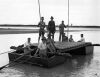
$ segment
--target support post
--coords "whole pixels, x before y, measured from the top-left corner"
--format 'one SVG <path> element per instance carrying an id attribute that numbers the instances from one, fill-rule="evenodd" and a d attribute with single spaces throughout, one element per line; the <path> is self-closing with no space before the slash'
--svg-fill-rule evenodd
<path id="1" fill-rule="evenodd" d="M 68 21 L 67 32 L 67 37 L 69 37 L 69 0 L 68 1 Z M 69 40 L 68 41 L 69 43 Z"/>
<path id="2" fill-rule="evenodd" d="M 39 12 L 39 16 L 41 21 L 41 16 L 40 5 L 40 1 L 38 0 Z"/>

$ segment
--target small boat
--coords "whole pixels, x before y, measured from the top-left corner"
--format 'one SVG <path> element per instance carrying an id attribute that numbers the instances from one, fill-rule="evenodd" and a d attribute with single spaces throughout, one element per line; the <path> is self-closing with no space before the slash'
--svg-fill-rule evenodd
<path id="1" fill-rule="evenodd" d="M 53 67 L 57 65 L 61 64 L 65 62 L 67 58 L 63 55 L 61 53 L 59 54 L 55 53 L 57 54 L 52 54 L 48 56 L 50 57 L 44 58 L 40 58 L 39 56 L 35 57 L 37 56 L 33 56 L 29 54 L 23 56 L 23 52 L 22 54 L 16 53 L 16 51 L 10 53 L 8 53 L 9 57 L 9 60 L 12 62 L 25 63 L 32 64 L 33 65 L 37 65 L 49 68 L 49 67 Z M 19 59 L 18 60 L 18 58 L 19 58 Z"/>
<path id="2" fill-rule="evenodd" d="M 53 52 L 51 53 L 51 52 L 49 52 L 47 53 L 48 56 L 47 56 L 47 58 L 42 58 L 40 56 L 34 56 L 34 52 L 33 52 L 33 54 L 26 54 L 26 55 L 23 55 L 22 49 L 20 50 L 20 49 L 22 46 L 19 46 L 19 48 L 17 48 L 18 50 L 16 50 L 16 47 L 12 46 L 11 49 L 14 49 L 16 51 L 8 53 L 9 54 L 9 60 L 14 62 L 19 62 L 19 63 L 28 63 L 28 64 L 34 64 L 34 65 L 44 66 L 44 67 L 52 67 L 62 63 L 61 64 L 64 63 L 66 61 L 66 59 L 68 59 L 68 57 L 71 57 L 71 55 L 75 55 L 76 54 L 76 55 L 88 55 L 88 54 L 92 54 L 93 53 L 93 46 L 92 46 L 92 43 L 88 42 L 87 43 L 80 43 L 80 42 L 69 43 L 69 42 L 62 42 L 62 43 L 61 42 L 57 42 L 55 43 L 55 46 L 58 49 L 57 52 Z M 34 46 L 31 47 L 34 48 L 34 51 L 36 51 L 35 48 L 37 48 L 37 44 L 34 44 Z M 18 52 L 18 50 L 19 50 L 21 53 Z M 70 55 L 70 54 L 72 54 Z"/>

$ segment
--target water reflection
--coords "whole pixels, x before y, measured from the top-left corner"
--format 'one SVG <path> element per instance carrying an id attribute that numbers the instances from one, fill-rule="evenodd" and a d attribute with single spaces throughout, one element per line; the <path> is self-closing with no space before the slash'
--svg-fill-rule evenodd
<path id="1" fill-rule="evenodd" d="M 9 62 L 8 55 L 9 54 L 2 54 L 4 55 L 0 55 L 0 67 L 3 66 Z"/>
<path id="2" fill-rule="evenodd" d="M 91 63 L 91 61 L 93 57 L 93 55 L 90 55 L 86 56 L 77 56 L 79 57 L 75 56 L 67 60 L 64 64 L 60 65 L 57 66 L 53 68 L 49 68 L 48 70 L 48 68 L 44 68 L 31 65 L 23 64 L 16 64 L 16 66 L 14 66 L 4 69 L 0 72 L 2 72 L 0 75 L 4 77 L 5 74 L 9 76 L 7 77 L 11 76 L 9 77 L 15 77 L 13 76 L 20 77 L 74 77 L 72 76 L 76 77 L 80 74 L 81 76 L 79 77 L 84 77 L 83 75 L 84 71 L 83 70 L 88 67 Z"/>
<path id="3" fill-rule="evenodd" d="M 2 70 L 0 70 L 0 77 L 95 77 L 100 75 L 99 70 L 100 72 L 100 47 L 95 47 L 94 49 L 94 53 L 93 55 L 83 56 L 74 56 L 66 61 L 65 63 L 56 67 L 49 69 L 44 68 L 40 67 L 34 66 L 23 64 L 17 64 L 14 66 L 6 68 Z M 0 35 L 0 51 L 1 49 L 0 53 L 8 51 L 10 46 L 14 45 L 17 46 L 24 43 L 28 37 L 31 37 L 32 38 L 32 42 L 36 43 L 38 38 L 38 34 L 37 33 L 33 34 L 35 33 L 31 33 L 29 34 L 14 34 Z M 96 37 L 100 37 L 100 36 L 98 32 L 93 32 L 89 31 L 91 32 L 86 33 L 88 32 L 72 32 L 69 34 L 72 34 L 75 41 L 78 41 L 76 40 L 80 39 L 80 34 L 83 33 L 85 35 L 86 41 L 88 41 L 94 43 L 98 43 L 100 42 L 99 38 Z M 6 65 L 6 61 L 8 63 L 9 60 L 7 54 L 0 56 L 0 63 L 2 67 L 2 64 Z M 58 41 L 59 35 L 57 32 L 55 35 L 55 40 Z M 94 36 L 95 34 L 95 38 Z"/>

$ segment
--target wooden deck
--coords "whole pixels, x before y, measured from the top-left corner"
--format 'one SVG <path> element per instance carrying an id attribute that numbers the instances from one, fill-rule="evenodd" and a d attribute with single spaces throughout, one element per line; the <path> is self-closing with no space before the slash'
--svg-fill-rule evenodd
<path id="1" fill-rule="evenodd" d="M 76 48 L 74 49 L 86 46 L 90 46 L 93 45 L 89 42 L 58 42 L 56 43 L 55 44 L 56 48 L 63 50 L 68 49 L 73 49 Z"/>
<path id="2" fill-rule="evenodd" d="M 94 47 L 93 47 L 91 42 L 58 42 L 56 43 L 55 44 L 56 48 L 60 49 L 59 53 L 60 52 L 64 53 L 68 53 L 76 55 L 83 55 L 92 54 L 93 52 Z"/>
<path id="3" fill-rule="evenodd" d="M 84 55 L 85 54 L 86 55 L 88 53 L 93 53 L 93 47 L 91 42 L 56 42 L 55 45 L 55 47 L 59 49 L 60 51 L 59 52 L 65 53 L 63 52 L 67 53 L 76 54 L 80 54 Z M 39 44 L 34 44 L 36 46 Z"/>

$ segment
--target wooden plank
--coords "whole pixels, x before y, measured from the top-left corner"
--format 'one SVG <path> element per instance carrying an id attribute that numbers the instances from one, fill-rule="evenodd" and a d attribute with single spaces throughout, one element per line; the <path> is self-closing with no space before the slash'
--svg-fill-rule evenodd
<path id="1" fill-rule="evenodd" d="M 89 45 L 91 43 L 79 42 L 59 42 L 55 43 L 56 48 L 62 49 L 66 49 L 76 47 L 81 47 Z"/>
<path id="2" fill-rule="evenodd" d="M 92 45 L 91 44 L 90 42 L 56 42 L 55 45 L 55 47 L 62 50 L 63 49 L 70 49 L 73 48 L 71 49 L 76 48 L 83 47 L 88 45 Z M 38 46 L 38 44 L 37 43 L 33 43 L 34 46 Z"/>
<path id="3" fill-rule="evenodd" d="M 83 46 L 85 48 L 92 45 L 91 42 L 56 42 L 55 45 L 56 48 L 59 49 L 59 52 L 68 52 L 72 50 L 72 51 L 78 49 L 82 48 Z M 36 46 L 39 45 L 35 43 L 34 45 Z M 85 49 L 84 52 L 86 52 Z"/>

